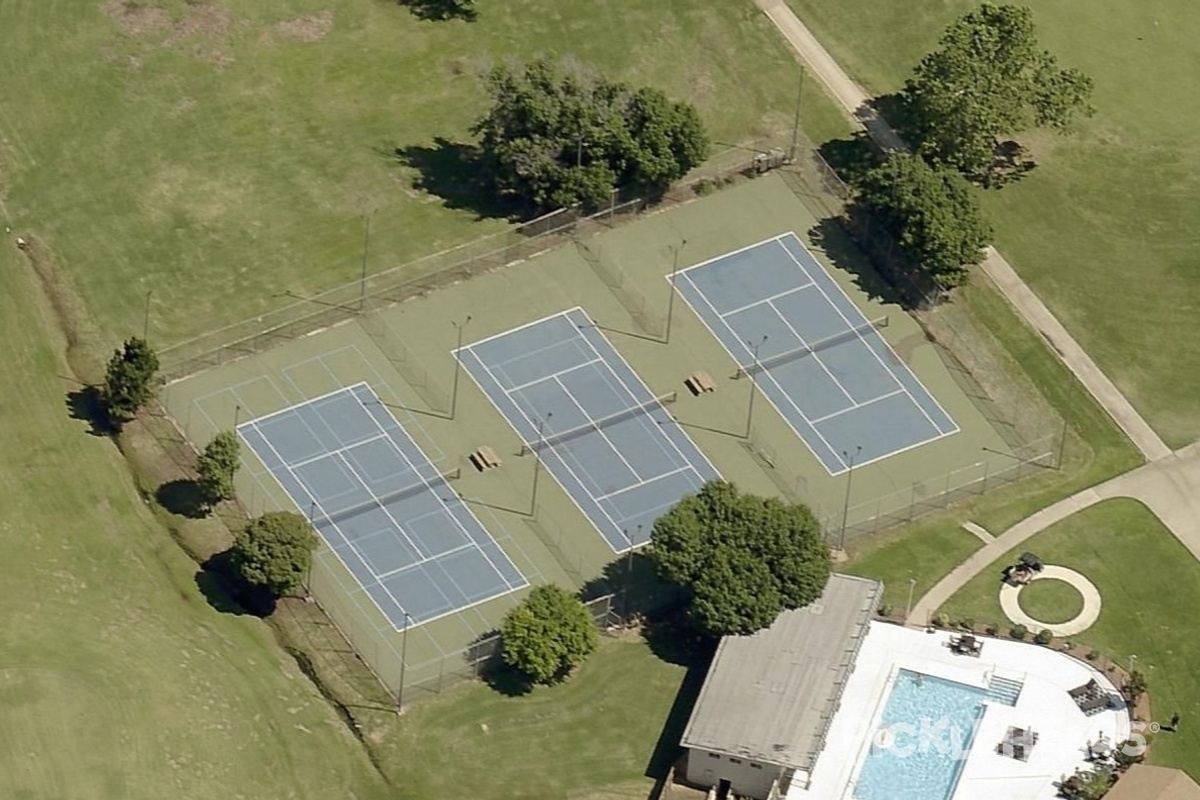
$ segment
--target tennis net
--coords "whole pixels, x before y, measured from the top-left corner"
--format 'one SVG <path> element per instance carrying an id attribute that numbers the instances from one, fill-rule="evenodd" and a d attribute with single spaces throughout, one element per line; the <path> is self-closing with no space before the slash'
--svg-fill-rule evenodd
<path id="1" fill-rule="evenodd" d="M 755 375 L 773 368 L 822 351 L 846 342 L 859 338 L 868 333 L 877 331 L 888 326 L 888 319 L 886 315 L 861 326 L 848 329 L 821 340 L 784 352 L 739 369 L 735 377 Z"/>
<path id="2" fill-rule="evenodd" d="M 309 521 L 315 528 L 324 525 L 334 525 L 372 510 L 385 507 L 394 502 L 410 498 L 426 492 L 434 492 L 460 477 L 460 468 L 440 473 L 434 477 L 362 502 L 326 515 L 316 516 Z"/>
<path id="3" fill-rule="evenodd" d="M 616 413 L 595 419 L 574 428 L 544 436 L 535 444 L 526 444 L 522 449 L 522 455 L 532 452 L 544 450 L 594 432 L 598 432 L 608 427 L 652 412 L 656 409 L 674 402 L 678 394 L 673 391 Z"/>

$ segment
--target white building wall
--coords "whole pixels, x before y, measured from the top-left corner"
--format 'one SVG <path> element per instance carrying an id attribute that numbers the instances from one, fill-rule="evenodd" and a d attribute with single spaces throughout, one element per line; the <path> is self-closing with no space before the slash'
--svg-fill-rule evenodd
<path id="1" fill-rule="evenodd" d="M 786 770 L 775 765 L 763 764 L 747 759 L 696 749 L 689 749 L 687 763 L 687 778 L 689 782 L 704 787 L 717 786 L 721 780 L 728 780 L 732 792 L 740 797 L 750 797 L 759 800 L 766 800 L 774 780 L 782 778 Z"/>

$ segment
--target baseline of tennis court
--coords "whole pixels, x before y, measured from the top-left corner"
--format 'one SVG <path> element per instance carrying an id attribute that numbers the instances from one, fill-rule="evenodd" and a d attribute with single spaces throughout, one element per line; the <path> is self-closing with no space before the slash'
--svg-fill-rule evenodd
<path id="1" fill-rule="evenodd" d="M 432 620 L 523 587 L 528 583 L 448 483 L 456 475 L 441 474 L 365 382 L 237 426 L 241 437 L 272 474 L 397 630 Z"/>
<path id="2" fill-rule="evenodd" d="M 648 542 L 653 522 L 687 494 L 697 492 L 705 482 L 720 475 L 662 404 L 671 398 L 657 398 L 581 308 L 575 308 L 469 345 L 457 353 L 462 365 L 525 443 L 605 538 L 614 551 L 621 552 Z"/>
<path id="3" fill-rule="evenodd" d="M 680 271 L 676 276 L 676 289 L 730 354 L 833 476 L 954 433 L 960 429 L 885 340 L 874 323 L 870 322 L 794 234 L 790 232 Z"/>

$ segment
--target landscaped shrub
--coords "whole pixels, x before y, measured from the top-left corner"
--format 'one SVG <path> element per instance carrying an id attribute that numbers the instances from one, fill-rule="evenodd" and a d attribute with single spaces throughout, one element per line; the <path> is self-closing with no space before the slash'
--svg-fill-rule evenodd
<path id="1" fill-rule="evenodd" d="M 1085 656 L 1088 661 L 1095 661 L 1099 659 L 1101 655 L 1100 651 L 1094 649 L 1090 649 Z"/>
<path id="2" fill-rule="evenodd" d="M 893 605 L 886 603 L 880 606 L 878 610 L 879 615 L 883 617 L 890 617 L 893 612 Z"/>
<path id="3" fill-rule="evenodd" d="M 965 617 L 959 620 L 959 625 L 963 630 L 973 631 L 975 623 L 974 619 L 969 617 Z"/>
<path id="4" fill-rule="evenodd" d="M 1053 640 L 1053 633 L 1048 629 L 1042 629 L 1034 636 L 1034 642 L 1040 645 L 1047 645 Z"/>
<path id="5" fill-rule="evenodd" d="M 1029 630 L 1023 624 L 1016 624 L 1010 630 L 1010 637 L 1019 641 L 1024 641 Z"/>
<path id="6" fill-rule="evenodd" d="M 990 636 L 994 636 L 998 635 L 999 631 L 999 626 L 995 623 L 988 623 L 985 629 L 986 634 Z"/>
<path id="7" fill-rule="evenodd" d="M 932 623 L 935 627 L 942 628 L 948 627 L 950 623 L 950 617 L 944 612 L 937 615 L 932 621 Z"/>

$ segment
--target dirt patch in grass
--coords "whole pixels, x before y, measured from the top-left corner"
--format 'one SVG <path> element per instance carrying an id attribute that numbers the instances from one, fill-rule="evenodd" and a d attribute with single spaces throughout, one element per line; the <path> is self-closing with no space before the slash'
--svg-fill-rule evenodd
<path id="1" fill-rule="evenodd" d="M 100 6 L 101 12 L 115 21 L 123 34 L 131 36 L 141 36 L 149 33 L 165 31 L 172 27 L 172 21 L 167 11 L 158 7 L 128 0 L 112 0 Z"/>
<path id="2" fill-rule="evenodd" d="M 185 39 L 200 36 L 210 39 L 224 37 L 229 31 L 232 21 L 230 13 L 222 7 L 200 3 L 189 4 L 187 13 L 173 24 L 171 32 L 166 44 L 175 44 Z"/>
<path id="3" fill-rule="evenodd" d="M 328 9 L 318 14 L 299 17 L 278 23 L 264 33 L 261 39 L 269 42 L 278 39 L 295 42 L 310 43 L 319 41 L 325 37 L 333 27 L 334 17 L 333 12 Z"/>

